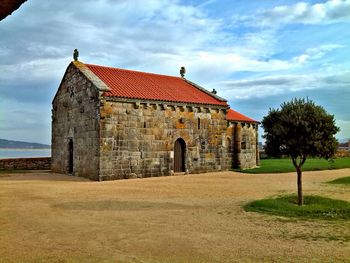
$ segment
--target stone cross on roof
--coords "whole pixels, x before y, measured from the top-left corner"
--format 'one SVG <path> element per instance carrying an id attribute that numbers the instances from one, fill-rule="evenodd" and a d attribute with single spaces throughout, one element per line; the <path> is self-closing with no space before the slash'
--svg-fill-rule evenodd
<path id="1" fill-rule="evenodd" d="M 76 49 L 74 49 L 73 56 L 74 61 L 78 61 L 79 53 L 80 52 Z"/>
<path id="2" fill-rule="evenodd" d="M 180 74 L 182 78 L 184 78 L 186 71 L 185 67 L 181 67 L 180 70 Z"/>

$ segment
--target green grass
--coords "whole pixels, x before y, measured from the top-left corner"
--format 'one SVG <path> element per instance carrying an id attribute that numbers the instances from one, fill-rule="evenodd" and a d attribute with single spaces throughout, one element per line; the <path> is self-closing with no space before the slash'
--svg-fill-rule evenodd
<path id="1" fill-rule="evenodd" d="M 290 158 L 284 158 L 282 159 L 262 159 L 261 162 L 260 167 L 251 169 L 239 170 L 240 172 L 257 174 L 262 173 L 276 173 L 295 172 L 295 169 Z M 308 158 L 302 168 L 303 171 L 327 170 L 335 169 L 350 168 L 350 157 L 345 157 L 343 158 L 337 158 L 332 161 L 324 160 L 326 159 L 312 158 Z"/>
<path id="2" fill-rule="evenodd" d="M 338 178 L 332 181 L 331 181 L 327 183 L 334 184 L 339 184 L 350 185 L 350 176 L 346 177 L 344 177 Z"/>
<path id="3" fill-rule="evenodd" d="M 304 205 L 300 207 L 297 204 L 297 195 L 289 195 L 275 198 L 270 198 L 259 200 L 254 201 L 244 206 L 245 211 L 254 212 L 266 213 L 267 214 L 279 216 L 295 218 L 311 219 L 334 220 L 350 220 L 350 203 L 345 201 L 327 198 L 319 196 L 304 196 Z"/>

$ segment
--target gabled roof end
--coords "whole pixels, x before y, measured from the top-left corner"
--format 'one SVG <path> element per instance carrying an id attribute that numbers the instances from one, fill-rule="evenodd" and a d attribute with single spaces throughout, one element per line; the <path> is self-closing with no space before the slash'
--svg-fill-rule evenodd
<path id="1" fill-rule="evenodd" d="M 110 91 L 110 88 L 98 77 L 83 63 L 79 61 L 74 61 L 70 62 L 83 73 L 100 91 Z"/>

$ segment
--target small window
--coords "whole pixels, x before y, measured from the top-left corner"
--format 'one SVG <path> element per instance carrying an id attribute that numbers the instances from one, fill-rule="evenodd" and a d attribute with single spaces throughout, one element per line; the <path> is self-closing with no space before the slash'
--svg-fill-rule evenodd
<path id="1" fill-rule="evenodd" d="M 201 121 L 199 117 L 197 120 L 197 129 L 200 129 L 201 127 Z"/>
<path id="2" fill-rule="evenodd" d="M 146 128 L 146 122 L 143 123 L 143 128 Z"/>

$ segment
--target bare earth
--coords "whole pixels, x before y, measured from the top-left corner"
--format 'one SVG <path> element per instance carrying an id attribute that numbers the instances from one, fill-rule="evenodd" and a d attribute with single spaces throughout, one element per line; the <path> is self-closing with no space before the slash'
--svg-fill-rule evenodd
<path id="1" fill-rule="evenodd" d="M 243 211 L 242 206 L 252 200 L 296 191 L 296 177 L 295 173 L 254 175 L 226 172 L 167 177 L 100 182 L 92 182 L 84 179 L 62 175 L 40 172 L 25 174 L 0 174 L 0 262 L 258 262 L 350 262 L 350 222 L 338 222 L 303 220 L 295 220 Z M 350 201 L 350 187 L 325 184 L 324 182 L 344 176 L 350 176 L 350 169 L 313 172 L 304 172 L 304 193 L 320 195 Z"/>

